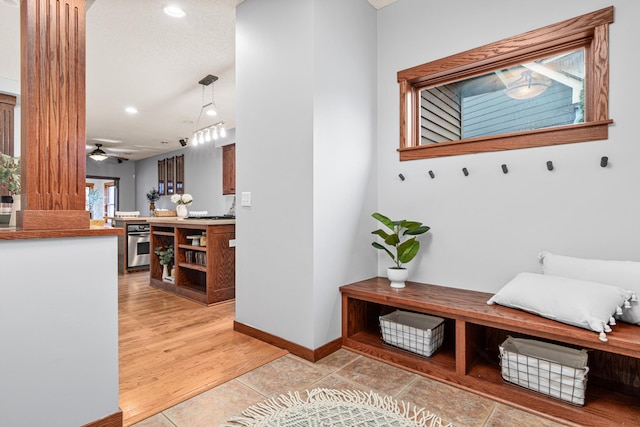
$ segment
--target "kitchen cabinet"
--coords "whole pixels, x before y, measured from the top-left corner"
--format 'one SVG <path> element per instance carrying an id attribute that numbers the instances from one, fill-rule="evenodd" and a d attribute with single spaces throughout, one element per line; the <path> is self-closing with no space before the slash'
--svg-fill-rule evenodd
<path id="1" fill-rule="evenodd" d="M 184 155 L 180 155 L 175 157 L 175 194 L 184 194 Z"/>
<path id="2" fill-rule="evenodd" d="M 223 195 L 234 194 L 236 193 L 235 184 L 235 177 L 236 173 L 235 162 L 235 144 L 232 144 L 224 146 L 223 147 L 222 170 L 223 174 L 222 181 L 223 191 Z"/>
<path id="3" fill-rule="evenodd" d="M 209 305 L 235 298 L 235 248 L 233 244 L 235 237 L 235 220 L 163 219 L 150 219 L 151 227 L 151 246 L 150 285 L 186 298 Z M 174 260 L 171 266 L 175 269 L 173 280 L 162 280 L 163 267 L 159 264 L 159 258 L 153 249 L 159 246 L 165 247 L 172 244 L 174 248 Z M 195 245 L 190 236 L 199 236 L 206 232 L 206 246 Z"/>
<path id="4" fill-rule="evenodd" d="M 164 195 L 167 194 L 166 191 L 166 159 L 160 159 L 162 160 L 158 160 L 158 190 L 160 195 Z"/>
<path id="5" fill-rule="evenodd" d="M 14 155 L 14 113 L 16 102 L 16 97 L 14 96 L 4 94 L 0 94 L 0 153 L 12 156 Z M 5 182 L 0 185 L 0 195 L 9 195 L 8 186 Z"/>
<path id="6" fill-rule="evenodd" d="M 159 160 L 158 161 L 158 190 L 161 195 L 184 194 L 184 184 L 185 166 L 184 155 L 182 155 Z"/>
<path id="7" fill-rule="evenodd" d="M 16 97 L 14 96 L 4 94 L 0 94 L 0 152 L 12 156 L 14 155 L 14 114 L 16 103 Z"/>
<path id="8" fill-rule="evenodd" d="M 165 159 L 166 165 L 166 195 L 170 195 L 174 194 L 174 162 L 175 158 L 173 156 L 169 158 Z"/>

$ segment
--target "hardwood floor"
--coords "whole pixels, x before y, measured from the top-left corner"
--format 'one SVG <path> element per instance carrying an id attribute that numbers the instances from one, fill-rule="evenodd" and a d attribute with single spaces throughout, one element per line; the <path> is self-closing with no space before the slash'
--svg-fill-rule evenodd
<path id="1" fill-rule="evenodd" d="M 208 307 L 162 291 L 149 286 L 149 272 L 141 272 L 119 276 L 119 358 L 120 388 L 119 401 L 125 427 L 150 416 L 278 358 L 288 352 L 232 330 L 236 303 L 231 301 Z"/>

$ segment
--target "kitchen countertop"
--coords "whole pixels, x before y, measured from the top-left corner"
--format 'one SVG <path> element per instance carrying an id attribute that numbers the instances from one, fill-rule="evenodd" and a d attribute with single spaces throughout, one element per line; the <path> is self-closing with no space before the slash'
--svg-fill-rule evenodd
<path id="1" fill-rule="evenodd" d="M 236 219 L 196 219 L 192 218 L 182 219 L 175 217 L 147 217 L 146 221 L 152 224 L 161 223 L 165 224 L 169 224 L 173 226 L 192 225 L 235 225 Z"/>

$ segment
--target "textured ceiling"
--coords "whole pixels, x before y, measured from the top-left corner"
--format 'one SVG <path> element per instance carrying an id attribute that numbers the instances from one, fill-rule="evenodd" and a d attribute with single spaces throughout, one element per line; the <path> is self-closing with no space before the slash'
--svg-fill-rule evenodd
<path id="1" fill-rule="evenodd" d="M 214 84 L 215 102 L 228 129 L 235 128 L 235 7 L 243 0 L 177 0 L 186 13 L 186 17 L 177 19 L 165 15 L 162 10 L 164 2 L 156 0 L 89 0 L 86 18 L 87 35 L 86 78 L 87 151 L 94 149 L 96 143 L 101 143 L 107 153 L 133 160 L 142 159 L 180 148 L 179 138 L 190 138 L 194 130 L 215 123 L 218 119 L 198 119 L 203 100 L 203 87 L 197 83 L 209 73 L 220 78 Z M 14 0 L 0 0 L 0 58 L 15 58 L 0 62 L 0 78 L 19 81 L 19 12 Z M 397 0 L 368 0 L 371 5 L 379 9 Z M 138 113 L 132 116 L 123 111 L 128 105 L 138 108 Z M 204 103 L 211 101 L 211 87 L 206 87 L 204 97 Z M 107 142 L 102 139 L 121 141 Z"/>
<path id="2" fill-rule="evenodd" d="M 102 143 L 107 151 L 131 159 L 139 159 L 180 148 L 179 139 L 190 138 L 193 131 L 217 121 L 203 119 L 197 123 L 203 100 L 203 87 L 197 83 L 209 73 L 220 78 L 214 85 L 215 101 L 228 128 L 235 128 L 235 10 L 238 0 L 182 0 L 180 3 L 187 15 L 178 19 L 165 15 L 162 10 L 163 3 L 156 0 L 97 0 L 87 12 L 87 144 Z M 128 105 L 138 108 L 138 114 L 129 115 L 123 111 Z M 211 87 L 206 87 L 205 103 L 211 101 Z M 96 140 L 105 139 L 123 141 L 118 144 Z"/>

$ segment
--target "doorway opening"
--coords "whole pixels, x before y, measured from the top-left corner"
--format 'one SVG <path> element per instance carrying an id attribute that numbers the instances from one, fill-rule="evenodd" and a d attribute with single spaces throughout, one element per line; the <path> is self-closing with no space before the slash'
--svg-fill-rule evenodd
<path id="1" fill-rule="evenodd" d="M 119 210 L 119 185 L 120 177 L 114 177 L 89 175 L 86 179 L 86 185 L 85 189 L 86 199 L 86 208 L 90 213 L 92 219 L 103 219 L 106 224 L 111 224 L 112 218 L 115 218 L 115 212 Z"/>

